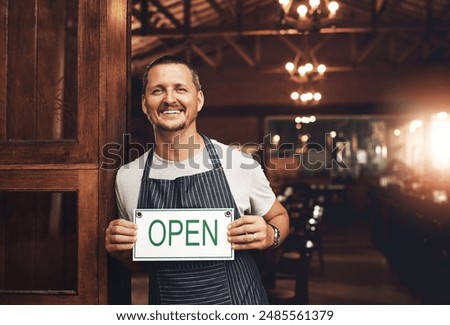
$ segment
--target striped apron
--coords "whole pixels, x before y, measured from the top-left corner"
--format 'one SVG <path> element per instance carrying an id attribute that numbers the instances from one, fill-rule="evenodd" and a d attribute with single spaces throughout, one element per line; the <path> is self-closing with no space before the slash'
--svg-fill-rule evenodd
<path id="1" fill-rule="evenodd" d="M 229 261 L 165 261 L 147 262 L 150 279 L 149 304 L 211 304 L 268 304 L 266 293 L 262 284 L 258 268 L 248 251 L 235 251 L 235 260 Z M 138 203 L 138 209 L 197 208 L 234 208 L 235 218 L 239 218 L 240 214 L 231 192 L 216 150 L 208 138 L 204 137 L 206 148 L 213 167 L 211 170 L 198 174 L 180 177 L 173 180 L 153 179 L 149 177 L 153 156 L 153 150 L 149 153 L 143 174 Z"/>

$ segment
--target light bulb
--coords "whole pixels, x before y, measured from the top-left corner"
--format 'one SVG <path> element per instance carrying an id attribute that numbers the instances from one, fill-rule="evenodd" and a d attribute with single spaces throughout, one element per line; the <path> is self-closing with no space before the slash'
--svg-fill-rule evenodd
<path id="1" fill-rule="evenodd" d="M 321 93 L 317 92 L 315 94 L 314 92 L 313 99 L 316 101 L 320 101 L 322 97 Z"/>
<path id="2" fill-rule="evenodd" d="M 324 64 L 320 64 L 317 68 L 318 73 L 321 75 L 323 75 L 324 74 L 326 70 L 326 66 Z"/>
<path id="3" fill-rule="evenodd" d="M 294 63 L 290 62 L 287 62 L 285 65 L 285 69 L 289 72 L 291 73 L 294 69 L 295 67 Z"/>
<path id="4" fill-rule="evenodd" d="M 310 116 L 310 120 L 313 124 L 316 120 L 316 117 L 314 116 Z"/>
<path id="5" fill-rule="evenodd" d="M 335 1 L 331 1 L 328 6 L 328 10 L 329 10 L 331 14 L 333 12 L 335 14 L 339 8 L 339 4 Z"/>
<path id="6" fill-rule="evenodd" d="M 311 63 L 307 63 L 306 65 L 305 63 L 305 68 L 307 72 L 311 72 L 314 68 L 314 67 Z"/>
<path id="7" fill-rule="evenodd" d="M 309 3 L 312 9 L 315 10 L 319 7 L 320 3 L 320 0 L 310 0 Z"/>
<path id="8" fill-rule="evenodd" d="M 292 100 L 298 100 L 300 96 L 298 92 L 294 91 L 295 92 L 292 92 L 290 96 Z"/>
<path id="9" fill-rule="evenodd" d="M 312 92 L 308 92 L 306 93 L 307 97 L 308 102 L 309 101 L 313 99 L 314 97 Z"/>
<path id="10" fill-rule="evenodd" d="M 298 72 L 300 76 L 304 77 L 306 75 L 307 71 L 306 67 L 305 66 L 301 66 L 298 68 Z"/>
<path id="11" fill-rule="evenodd" d="M 307 14 L 308 10 L 308 8 L 304 5 L 299 5 L 297 8 L 297 12 L 301 18 L 305 18 Z"/>

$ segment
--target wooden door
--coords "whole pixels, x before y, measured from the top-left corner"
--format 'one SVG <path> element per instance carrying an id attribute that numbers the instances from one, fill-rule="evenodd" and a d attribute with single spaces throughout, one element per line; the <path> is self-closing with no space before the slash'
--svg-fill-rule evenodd
<path id="1" fill-rule="evenodd" d="M 120 143 L 121 135 L 125 132 L 128 82 L 129 30 L 127 0 L 0 0 L 0 304 L 95 304 L 108 302 L 107 269 L 107 258 L 103 243 L 105 229 L 109 220 L 115 218 L 114 183 L 115 169 L 121 162 L 108 160 L 103 151 L 109 143 Z"/>

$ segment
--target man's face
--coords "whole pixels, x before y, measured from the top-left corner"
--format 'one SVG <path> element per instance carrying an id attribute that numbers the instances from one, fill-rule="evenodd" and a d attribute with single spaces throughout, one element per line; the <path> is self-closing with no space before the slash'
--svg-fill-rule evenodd
<path id="1" fill-rule="evenodd" d="M 182 64 L 163 64 L 153 67 L 148 73 L 147 79 L 148 83 L 145 92 L 142 97 L 142 109 L 156 130 L 163 131 L 177 131 L 190 129 L 195 130 L 195 121 L 198 113 L 202 108 L 204 101 L 203 92 L 197 90 L 192 80 L 192 76 L 189 68 Z"/>

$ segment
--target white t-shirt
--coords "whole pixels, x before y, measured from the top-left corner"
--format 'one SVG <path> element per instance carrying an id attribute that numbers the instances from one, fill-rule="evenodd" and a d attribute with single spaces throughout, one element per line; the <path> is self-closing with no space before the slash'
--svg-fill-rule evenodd
<path id="1" fill-rule="evenodd" d="M 264 216 L 271 208 L 275 200 L 275 196 L 261 167 L 250 155 L 245 154 L 233 147 L 211 140 L 218 154 L 233 196 L 241 215 L 248 214 Z M 141 180 L 149 151 L 133 161 L 121 167 L 118 171 L 116 178 L 116 196 L 120 217 L 132 221 L 133 211 L 137 206 L 140 190 Z M 181 176 L 188 176 L 204 172 L 213 169 L 206 147 L 202 152 L 186 160 L 179 162 L 165 160 L 154 153 L 149 178 L 160 179 L 174 179 Z"/>

